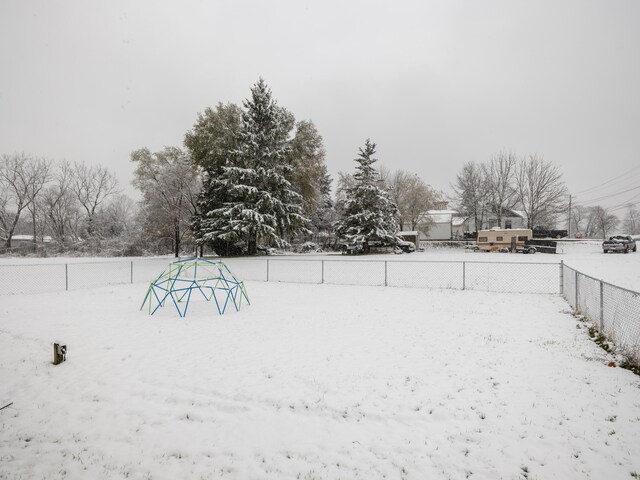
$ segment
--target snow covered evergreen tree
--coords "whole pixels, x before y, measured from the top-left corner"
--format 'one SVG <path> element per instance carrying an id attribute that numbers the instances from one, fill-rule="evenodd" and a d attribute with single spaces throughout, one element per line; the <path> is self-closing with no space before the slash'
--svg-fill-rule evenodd
<path id="1" fill-rule="evenodd" d="M 398 209 L 394 202 L 390 200 L 388 192 L 379 186 L 380 182 L 379 174 L 372 165 L 378 160 L 374 158 L 376 144 L 367 139 L 364 148 L 359 148 L 359 156 L 354 160 L 357 164 L 352 186 L 346 188 L 344 210 L 341 219 L 335 224 L 335 231 L 337 235 L 351 240 L 362 238 L 365 242 L 371 239 L 376 239 L 396 243 L 396 234 L 399 229 L 397 222 L 398 214 Z"/>
<path id="2" fill-rule="evenodd" d="M 293 117 L 289 112 L 278 106 L 264 80 L 260 79 L 251 89 L 251 97 L 243 102 L 244 108 L 236 149 L 230 152 L 228 161 L 218 177 L 209 179 L 209 193 L 222 201 L 214 208 L 203 213 L 199 226 L 203 240 L 210 241 L 220 240 L 232 243 L 247 241 L 247 254 L 256 254 L 258 241 L 283 248 L 287 243 L 284 237 L 306 231 L 308 220 L 302 213 L 302 197 L 293 190 L 291 182 L 292 168 L 287 162 L 290 146 L 289 135 L 293 126 Z"/>

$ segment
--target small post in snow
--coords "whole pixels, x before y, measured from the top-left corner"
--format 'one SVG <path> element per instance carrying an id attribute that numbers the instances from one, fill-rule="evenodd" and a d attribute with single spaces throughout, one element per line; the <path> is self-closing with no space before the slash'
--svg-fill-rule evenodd
<path id="1" fill-rule="evenodd" d="M 324 260 L 321 260 L 321 283 L 324 284 Z"/>
<path id="2" fill-rule="evenodd" d="M 65 264 L 65 290 L 68 291 L 68 264 Z"/>
<path id="3" fill-rule="evenodd" d="M 133 261 L 132 259 L 130 266 L 130 281 L 132 285 L 133 283 Z"/>
<path id="4" fill-rule="evenodd" d="M 564 293 L 563 288 L 563 279 L 564 271 L 563 273 L 564 268 L 563 261 L 562 259 L 560 262 L 560 270 L 559 272 L 560 284 L 559 286 L 560 294 L 562 297 Z"/>
<path id="5" fill-rule="evenodd" d="M 269 279 L 269 259 L 267 259 L 266 262 L 266 280 L 268 283 Z"/>
<path id="6" fill-rule="evenodd" d="M 54 354 L 53 365 L 57 365 L 65 361 L 66 359 L 66 353 L 67 349 L 66 345 L 62 345 L 58 343 L 54 343 L 53 350 L 54 350 Z"/>

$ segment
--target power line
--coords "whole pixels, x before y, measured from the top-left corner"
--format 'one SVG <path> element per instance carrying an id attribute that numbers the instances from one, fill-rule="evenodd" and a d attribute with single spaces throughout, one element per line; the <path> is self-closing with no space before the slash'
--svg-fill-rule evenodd
<path id="1" fill-rule="evenodd" d="M 632 206 L 636 206 L 640 205 L 640 200 L 632 203 L 630 202 L 626 202 L 623 204 L 618 205 L 608 210 L 613 211 L 618 211 Z M 635 198 L 638 196 L 635 196 L 631 198 Z"/>
<path id="2" fill-rule="evenodd" d="M 574 193 L 577 195 L 593 191 L 603 187 L 615 181 L 624 177 L 626 178 L 630 173 L 636 170 L 640 169 L 640 165 L 638 165 L 629 170 L 596 186 L 588 188 L 584 190 L 576 192 Z"/>
<path id="3" fill-rule="evenodd" d="M 622 192 L 626 192 L 628 189 L 632 189 L 640 184 L 640 171 L 627 177 L 611 183 L 596 190 L 592 190 L 590 193 L 578 195 L 584 197 L 595 197 L 592 199 L 584 200 L 586 203 L 614 196 Z"/>
<path id="4" fill-rule="evenodd" d="M 638 185 L 633 187 L 626 190 L 620 191 L 613 194 L 606 195 L 586 200 L 581 200 L 580 203 L 584 205 L 615 197 L 622 194 L 639 189 L 640 189 L 640 185 Z"/>

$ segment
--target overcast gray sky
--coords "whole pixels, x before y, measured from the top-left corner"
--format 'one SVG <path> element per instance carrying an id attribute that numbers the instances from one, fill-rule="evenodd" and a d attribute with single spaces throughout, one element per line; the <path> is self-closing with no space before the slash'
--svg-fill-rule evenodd
<path id="1" fill-rule="evenodd" d="M 185 132 L 193 126 L 197 113 L 220 101 L 240 104 L 260 75 L 267 81 L 277 100 L 299 119 L 312 119 L 325 139 L 329 172 L 352 171 L 357 150 L 368 136 L 378 144 L 378 158 L 387 168 L 411 170 L 435 187 L 447 191 L 465 161 L 484 161 L 499 150 L 540 154 L 561 167 L 570 190 L 582 200 L 614 206 L 628 201 L 640 202 L 640 6 L 639 0 L 467 1 L 258 1 L 0 0 L 0 154 L 21 151 L 54 159 L 100 163 L 115 170 L 126 192 L 132 195 L 130 151 L 144 146 L 156 151 L 167 145 L 181 145 Z M 624 195 L 608 196 L 629 189 Z"/>

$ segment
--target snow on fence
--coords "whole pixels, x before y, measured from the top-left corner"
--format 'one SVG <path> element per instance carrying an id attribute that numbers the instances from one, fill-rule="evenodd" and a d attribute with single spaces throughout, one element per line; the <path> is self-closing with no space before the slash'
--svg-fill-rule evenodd
<path id="1" fill-rule="evenodd" d="M 634 291 L 616 286 L 585 274 L 563 264 L 562 266 L 563 296 L 576 312 L 583 315 L 608 339 L 640 365 L 640 292 Z"/>

